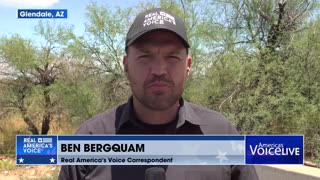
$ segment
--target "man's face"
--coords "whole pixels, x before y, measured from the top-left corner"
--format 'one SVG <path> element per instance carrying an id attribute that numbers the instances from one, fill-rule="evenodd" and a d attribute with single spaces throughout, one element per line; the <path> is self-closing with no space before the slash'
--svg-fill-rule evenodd
<path id="1" fill-rule="evenodd" d="M 182 95 L 184 89 L 184 85 L 189 73 L 191 65 L 191 58 L 187 55 L 187 51 L 182 41 L 174 33 L 163 31 L 153 31 L 136 40 L 133 44 L 128 47 L 128 55 L 124 57 L 123 61 L 125 69 L 125 74 L 130 83 L 134 98 L 138 100 L 142 104 L 150 109 L 159 111 L 168 109 L 169 108 L 176 104 Z"/>

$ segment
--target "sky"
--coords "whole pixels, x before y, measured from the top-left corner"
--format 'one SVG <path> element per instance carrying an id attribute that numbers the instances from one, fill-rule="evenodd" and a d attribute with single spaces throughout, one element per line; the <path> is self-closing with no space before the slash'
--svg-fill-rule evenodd
<path id="1" fill-rule="evenodd" d="M 0 37 L 13 35 L 14 34 L 19 34 L 23 37 L 29 39 L 33 39 L 37 37 L 34 34 L 34 26 L 38 23 L 39 19 L 17 19 L 17 10 L 20 9 L 68 9 L 68 19 L 47 19 L 50 21 L 55 21 L 55 23 L 60 23 L 73 24 L 75 28 L 74 30 L 76 34 L 81 35 L 84 31 L 85 16 L 86 10 L 86 6 L 90 4 L 91 0 L 0 0 Z M 138 4 L 139 0 L 96 0 L 96 2 L 101 5 L 107 5 L 110 7 L 124 7 L 133 6 Z"/>

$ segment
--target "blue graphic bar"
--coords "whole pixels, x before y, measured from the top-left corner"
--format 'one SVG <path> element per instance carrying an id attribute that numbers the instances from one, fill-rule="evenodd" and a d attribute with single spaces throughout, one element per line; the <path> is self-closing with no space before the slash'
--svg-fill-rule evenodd
<path id="1" fill-rule="evenodd" d="M 68 10 L 66 9 L 18 9 L 17 14 L 17 18 L 53 18 L 68 18 Z"/>
<path id="2" fill-rule="evenodd" d="M 19 165 L 57 165 L 57 155 L 17 155 L 16 158 L 16 164 Z"/>
<path id="3" fill-rule="evenodd" d="M 23 135 L 24 136 L 17 135 L 16 138 L 16 161 L 17 165 L 36 164 L 57 164 L 57 136 L 47 135 L 33 135 L 29 136 Z"/>

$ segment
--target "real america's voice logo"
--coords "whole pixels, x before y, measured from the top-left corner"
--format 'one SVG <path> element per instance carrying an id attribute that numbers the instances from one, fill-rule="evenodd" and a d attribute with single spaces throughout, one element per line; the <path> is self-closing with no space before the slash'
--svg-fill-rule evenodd
<path id="1" fill-rule="evenodd" d="M 246 164 L 303 164 L 303 135 L 297 136 L 246 136 Z"/>

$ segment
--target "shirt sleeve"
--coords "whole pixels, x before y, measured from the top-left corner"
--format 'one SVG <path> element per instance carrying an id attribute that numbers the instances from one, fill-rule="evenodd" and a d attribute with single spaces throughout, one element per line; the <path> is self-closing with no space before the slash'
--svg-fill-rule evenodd
<path id="1" fill-rule="evenodd" d="M 61 180 L 83 180 L 86 178 L 87 172 L 87 167 L 89 166 L 81 165 L 62 165 L 60 171 L 58 179 Z M 76 134 L 90 134 L 90 133 L 86 127 L 87 126 L 82 126 L 77 130 Z"/>
<path id="2" fill-rule="evenodd" d="M 255 169 L 254 166 L 236 165 L 235 165 L 231 167 L 231 180 L 256 180 L 260 179 L 258 177 Z"/>

